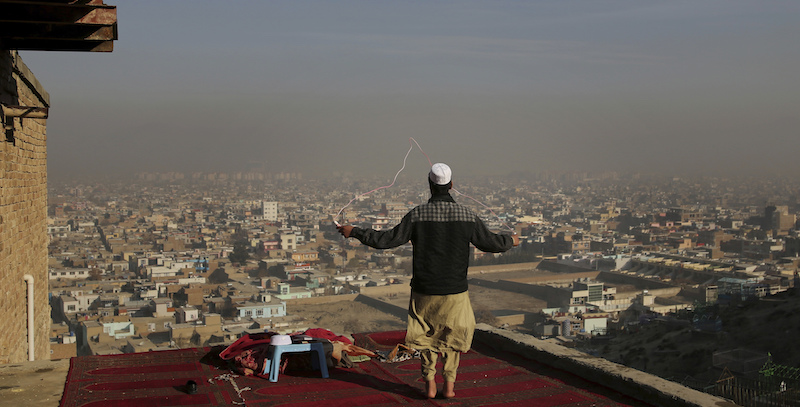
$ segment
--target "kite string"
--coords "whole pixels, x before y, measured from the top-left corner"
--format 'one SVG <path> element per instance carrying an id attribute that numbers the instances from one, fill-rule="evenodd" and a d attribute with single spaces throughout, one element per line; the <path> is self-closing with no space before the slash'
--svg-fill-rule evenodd
<path id="1" fill-rule="evenodd" d="M 429 157 L 424 151 L 418 143 L 413 137 L 409 137 L 410 143 L 412 140 L 414 144 L 416 144 L 421 153 L 425 156 L 429 163 L 429 166 L 432 167 L 432 163 Z"/>
<path id="2" fill-rule="evenodd" d="M 432 167 L 431 161 L 427 154 L 421 148 L 418 143 L 413 137 L 409 137 L 410 146 L 403 160 L 403 164 L 401 168 L 397 172 L 392 180 L 391 184 L 384 186 L 379 187 L 364 193 L 358 194 L 352 199 L 343 207 L 342 207 L 334 218 L 335 223 L 336 219 L 340 217 L 344 210 L 349 206 L 357 199 L 363 196 L 365 196 L 382 189 L 385 189 L 391 187 L 395 184 L 396 180 L 399 175 L 405 168 L 407 159 L 415 144 L 416 144 L 418 148 L 427 159 L 431 167 Z"/>
<path id="3" fill-rule="evenodd" d="M 424 151 L 419 144 L 413 137 L 409 137 L 410 146 L 404 158 L 402 167 L 397 172 L 389 185 L 379 187 L 364 193 L 358 194 L 343 207 L 342 207 L 334 218 L 334 222 L 341 216 L 345 209 L 351 205 L 356 199 L 370 194 L 379 190 L 388 188 L 394 185 L 398 176 L 405 168 L 407 159 L 415 144 L 420 151 L 427 159 L 430 167 L 432 167 L 432 163 L 428 155 Z M 499 216 L 488 206 L 472 197 L 452 188 L 452 190 L 458 194 L 467 198 L 482 206 L 486 209 L 506 228 L 513 233 L 514 229 L 510 227 L 507 223 L 503 222 Z"/>
<path id="4" fill-rule="evenodd" d="M 472 197 L 461 192 L 454 188 L 451 188 L 454 192 L 461 196 L 463 196 L 469 199 L 482 206 L 486 209 L 496 218 L 500 221 L 501 225 L 510 231 L 515 233 L 515 230 L 509 226 L 506 222 L 503 222 L 499 216 L 488 206 Z"/>

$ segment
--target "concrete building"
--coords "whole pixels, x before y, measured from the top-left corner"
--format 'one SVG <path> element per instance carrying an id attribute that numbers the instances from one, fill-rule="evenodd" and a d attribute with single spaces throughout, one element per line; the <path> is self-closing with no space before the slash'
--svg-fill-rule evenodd
<path id="1" fill-rule="evenodd" d="M 175 311 L 176 320 L 177 324 L 182 324 L 191 322 L 195 321 L 199 319 L 199 310 L 192 306 L 185 306 L 187 307 L 182 307 Z"/>
<path id="2" fill-rule="evenodd" d="M 91 354 L 108 353 L 107 345 L 113 343 L 117 340 L 128 338 L 135 334 L 135 326 L 130 317 L 109 316 L 94 320 L 81 321 L 79 326 L 78 341 L 78 348 L 86 347 L 90 348 Z"/>
<path id="3" fill-rule="evenodd" d="M 155 298 L 150 301 L 153 316 L 158 317 L 162 317 L 166 316 L 171 315 L 173 311 L 171 311 L 173 304 L 172 300 L 169 298 Z"/>
<path id="4" fill-rule="evenodd" d="M 278 298 L 271 298 L 265 302 L 255 302 L 249 301 L 236 305 L 236 316 L 240 318 L 260 318 L 281 317 L 286 316 L 286 302 L 281 300 Z"/>
<path id="5" fill-rule="evenodd" d="M 66 315 L 88 311 L 90 306 L 101 297 L 99 293 L 95 293 L 90 290 L 85 291 L 81 290 L 69 290 L 61 293 L 56 292 L 54 295 L 58 295 L 56 301 L 61 304 L 61 308 L 65 315 Z"/>
<path id="6" fill-rule="evenodd" d="M 49 280 L 62 279 L 85 279 L 89 277 L 91 269 L 87 268 L 71 268 L 67 269 L 49 269 Z"/>
<path id="7" fill-rule="evenodd" d="M 278 219 L 278 203 L 273 201 L 262 201 L 262 215 L 265 221 L 272 222 L 276 222 Z"/>
<path id="8" fill-rule="evenodd" d="M 603 282 L 589 281 L 576 281 L 573 285 L 571 304 L 576 305 L 599 303 L 607 299 L 612 299 L 614 294 L 616 293 L 616 289 L 612 287 L 607 289 L 604 286 Z"/>
<path id="9" fill-rule="evenodd" d="M 281 233 L 280 236 L 281 244 L 280 242 L 281 249 L 288 251 L 292 251 L 297 250 L 297 236 L 295 233 L 287 232 L 285 233 Z"/>
<path id="10" fill-rule="evenodd" d="M 292 261 L 297 265 L 309 265 L 313 263 L 317 263 L 319 260 L 319 252 L 314 250 L 304 250 L 302 251 L 296 251 L 291 254 Z"/>
<path id="11" fill-rule="evenodd" d="M 794 228 L 797 220 L 795 214 L 789 213 L 788 206 L 782 205 L 784 206 L 777 206 L 775 211 L 772 214 L 771 224 L 775 235 L 785 236 L 788 235 L 790 230 Z"/>
<path id="12" fill-rule="evenodd" d="M 216 338 L 223 338 L 224 334 L 222 328 L 222 320 L 219 314 L 210 313 L 203 315 L 200 319 L 187 323 L 175 324 L 168 326 L 170 341 L 180 347 L 195 346 L 209 342 Z"/>
<path id="13" fill-rule="evenodd" d="M 297 299 L 304 298 L 312 298 L 312 292 L 304 287 L 292 287 L 286 283 L 279 283 L 278 286 L 278 294 L 274 295 L 277 298 L 281 300 Z"/>
<path id="14" fill-rule="evenodd" d="M 65 295 L 59 297 L 61 305 L 62 310 L 62 314 L 75 313 L 79 311 L 79 301 L 73 297 Z"/>

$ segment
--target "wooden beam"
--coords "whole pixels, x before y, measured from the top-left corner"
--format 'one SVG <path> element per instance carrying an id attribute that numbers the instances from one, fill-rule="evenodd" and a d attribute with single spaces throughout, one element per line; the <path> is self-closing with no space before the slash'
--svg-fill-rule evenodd
<path id="1" fill-rule="evenodd" d="M 105 5 L 101 0 L 0 0 L 0 49 L 109 52 L 113 50 L 113 41 L 117 39 L 117 21 L 116 6 Z"/>
<path id="2" fill-rule="evenodd" d="M 0 49 L 30 50 L 47 51 L 69 51 L 92 52 L 113 52 L 113 41 L 72 40 L 46 39 L 4 39 L 0 38 Z"/>
<path id="3" fill-rule="evenodd" d="M 11 22 L 0 24 L 0 38 L 37 40 L 48 39 L 81 40 L 108 41 L 117 39 L 116 25 L 108 26 L 81 25 L 65 24 L 35 24 L 27 23 Z"/>
<path id="4" fill-rule="evenodd" d="M 81 4 L 64 4 L 45 2 L 2 0 L 0 4 L 0 22 L 53 23 L 90 24 L 99 25 L 109 25 L 117 23 L 116 6 Z"/>
<path id="5" fill-rule="evenodd" d="M 2 111 L 4 117 L 38 118 L 43 119 L 48 119 L 49 109 L 44 107 L 33 107 L 13 105 L 8 105 L 2 104 L 0 107 Z"/>

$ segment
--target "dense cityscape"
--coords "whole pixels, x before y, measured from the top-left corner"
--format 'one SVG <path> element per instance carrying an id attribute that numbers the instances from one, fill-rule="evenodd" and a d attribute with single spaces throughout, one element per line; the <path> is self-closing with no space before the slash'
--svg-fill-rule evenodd
<path id="1" fill-rule="evenodd" d="M 410 277 L 410 243 L 390 251 L 375 251 L 338 235 L 332 220 L 378 229 L 391 228 L 411 208 L 427 200 L 426 183 L 402 176 L 396 185 L 365 194 L 386 183 L 382 178 L 362 179 L 339 175 L 313 180 L 296 173 L 218 173 L 212 174 L 142 173 L 128 180 L 52 182 L 49 187 L 50 276 L 53 323 L 51 345 L 53 359 L 88 354 L 110 354 L 228 343 L 248 332 L 294 332 L 314 326 L 317 321 L 302 313 L 302 299 L 351 302 L 359 294 L 403 307 Z M 800 185 L 789 179 L 725 179 L 705 177 L 662 177 L 639 175 L 571 173 L 456 180 L 454 198 L 476 211 L 493 230 L 519 233 L 523 245 L 500 256 L 473 250 L 472 269 L 483 271 L 469 283 L 484 290 L 529 295 L 527 304 L 476 306 L 484 322 L 562 343 L 576 343 L 600 354 L 592 340 L 611 338 L 645 321 L 667 317 L 693 320 L 695 331 L 721 331 L 719 319 L 699 312 L 714 305 L 774 295 L 791 289 L 796 284 L 800 244 L 797 225 Z M 647 371 L 647 359 L 628 352 L 603 356 Z M 792 364 L 797 355 L 773 350 L 772 355 Z M 321 327 L 350 335 L 347 324 Z M 488 272 L 504 263 L 512 275 Z"/>

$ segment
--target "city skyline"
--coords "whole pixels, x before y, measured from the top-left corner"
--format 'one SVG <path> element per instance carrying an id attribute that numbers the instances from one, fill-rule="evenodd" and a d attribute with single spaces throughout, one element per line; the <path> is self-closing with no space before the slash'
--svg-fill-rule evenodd
<path id="1" fill-rule="evenodd" d="M 793 76 L 800 66 L 797 20 L 800 7 L 795 3 L 731 1 L 648 3 L 618 1 L 564 3 L 540 2 L 414 2 L 410 3 L 336 2 L 271 2 L 203 3 L 143 1 L 118 5 L 119 37 L 111 54 L 21 52 L 23 59 L 52 96 L 48 127 L 48 162 L 50 175 L 179 171 L 244 171 L 254 168 L 314 176 L 336 172 L 391 176 L 399 169 L 413 136 L 433 162 L 448 162 L 457 174 L 480 175 L 571 170 L 707 174 L 790 173 L 798 169 L 795 152 L 800 86 Z M 425 173 L 428 159 L 412 150 L 406 172 Z"/>

